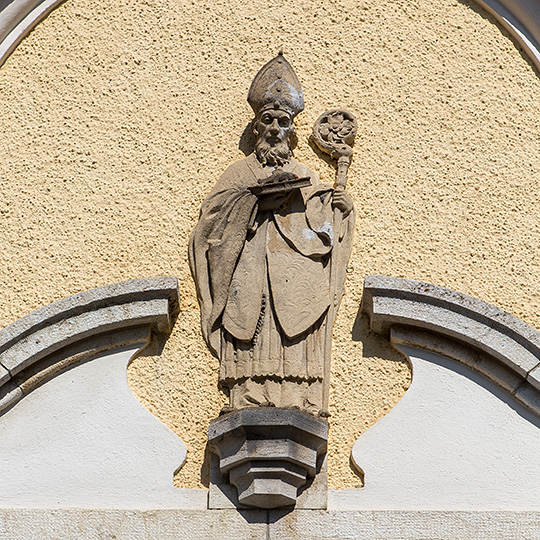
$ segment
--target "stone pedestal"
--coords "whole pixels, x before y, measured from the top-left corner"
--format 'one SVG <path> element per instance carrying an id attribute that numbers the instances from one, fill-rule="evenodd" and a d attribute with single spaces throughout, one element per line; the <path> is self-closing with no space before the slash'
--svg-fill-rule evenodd
<path id="1" fill-rule="evenodd" d="M 324 459 L 327 447 L 328 424 L 326 420 L 316 418 L 296 410 L 267 408 L 241 410 L 219 418 L 212 422 L 209 427 L 209 449 L 219 457 L 219 470 L 238 491 L 238 502 L 242 505 L 264 508 L 275 508 L 295 505 L 299 489 L 316 475 Z"/>

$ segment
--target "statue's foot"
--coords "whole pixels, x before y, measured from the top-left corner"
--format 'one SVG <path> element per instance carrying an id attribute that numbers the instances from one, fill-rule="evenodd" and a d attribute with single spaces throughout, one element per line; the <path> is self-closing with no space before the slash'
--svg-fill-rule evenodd
<path id="1" fill-rule="evenodd" d="M 319 416 L 323 418 L 329 418 L 331 415 L 332 414 L 328 411 L 329 410 L 323 409 L 319 411 Z"/>
<path id="2" fill-rule="evenodd" d="M 260 407 L 276 407 L 275 403 L 268 401 L 267 401 L 260 404 Z"/>

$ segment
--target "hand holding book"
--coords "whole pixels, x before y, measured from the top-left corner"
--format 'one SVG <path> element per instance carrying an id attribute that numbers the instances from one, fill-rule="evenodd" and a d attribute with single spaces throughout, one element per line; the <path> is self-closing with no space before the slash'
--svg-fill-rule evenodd
<path id="1" fill-rule="evenodd" d="M 277 171 L 265 179 L 259 181 L 257 185 L 250 187 L 250 191 L 259 197 L 259 210 L 272 210 L 282 205 L 293 192 L 303 187 L 311 186 L 311 182 L 309 177 L 298 178 L 295 174 L 281 171 Z"/>

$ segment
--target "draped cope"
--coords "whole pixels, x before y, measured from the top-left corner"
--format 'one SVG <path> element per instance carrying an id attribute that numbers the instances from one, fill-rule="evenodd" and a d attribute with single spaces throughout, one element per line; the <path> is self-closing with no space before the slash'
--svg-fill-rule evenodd
<path id="1" fill-rule="evenodd" d="M 199 220 L 191 236 L 189 251 L 190 266 L 196 282 L 201 312 L 202 333 L 209 347 L 221 360 L 221 381 L 238 380 L 248 377 L 271 377 L 310 380 L 321 378 L 324 352 L 324 341 L 321 330 L 331 299 L 342 294 L 346 265 L 350 254 L 354 216 L 352 212 L 343 222 L 341 230 L 336 233 L 333 228 L 332 187 L 320 183 L 316 174 L 293 158 L 283 169 L 300 177 L 310 177 L 312 185 L 294 192 L 280 208 L 272 211 L 259 211 L 257 198 L 248 188 L 272 174 L 272 169 L 262 167 L 253 153 L 226 170 L 202 205 Z M 329 282 L 330 256 L 334 242 L 340 242 L 338 269 L 335 291 L 331 291 Z"/>

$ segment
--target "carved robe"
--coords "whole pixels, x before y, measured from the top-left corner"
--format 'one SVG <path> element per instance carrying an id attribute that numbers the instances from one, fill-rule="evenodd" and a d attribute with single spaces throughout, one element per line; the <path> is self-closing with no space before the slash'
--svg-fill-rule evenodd
<path id="1" fill-rule="evenodd" d="M 338 239 L 333 229 L 332 188 L 320 183 L 316 174 L 293 158 L 283 169 L 300 177 L 310 177 L 312 185 L 297 191 L 278 209 L 271 211 L 259 211 L 256 197 L 248 189 L 270 175 L 274 169 L 262 166 L 253 154 L 227 168 L 201 207 L 200 219 L 192 234 L 189 251 L 191 268 L 196 281 L 201 311 L 202 333 L 209 347 L 220 359 L 220 382 L 228 389 L 247 381 L 270 381 L 280 384 L 284 381 L 311 384 L 322 380 L 324 367 L 326 314 L 334 294 L 341 296 L 345 275 L 345 269 L 350 253 L 353 223 L 353 213 L 344 221 Z M 329 291 L 329 259 L 334 241 L 341 242 L 337 291 Z M 265 401 L 277 406 L 292 406 L 291 400 L 285 401 L 271 389 L 264 399 L 250 395 L 241 403 L 258 405 Z M 305 408 L 305 399 L 300 395 L 298 406 Z"/>

